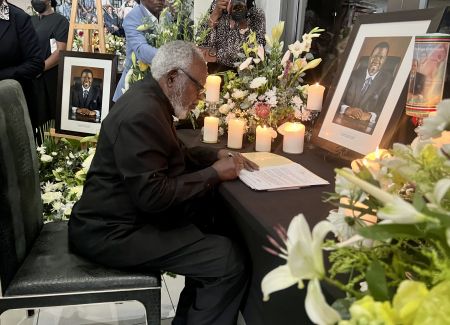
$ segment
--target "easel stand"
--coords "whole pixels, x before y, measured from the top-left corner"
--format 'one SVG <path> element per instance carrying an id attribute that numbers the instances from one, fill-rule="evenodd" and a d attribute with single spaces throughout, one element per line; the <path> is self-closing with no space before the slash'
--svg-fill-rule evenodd
<path id="1" fill-rule="evenodd" d="M 67 50 L 71 51 L 74 38 L 74 32 L 77 30 L 83 30 L 83 52 L 94 52 L 94 45 L 90 42 L 92 42 L 92 37 L 95 30 L 98 30 L 99 44 L 99 49 L 100 53 L 106 53 L 105 46 L 104 24 L 103 13 L 103 9 L 101 0 L 95 0 L 96 4 L 96 9 L 97 23 L 90 24 L 84 23 L 78 23 L 76 22 L 78 10 L 78 0 L 72 0 L 71 14 L 67 45 Z"/>
<path id="2" fill-rule="evenodd" d="M 87 149 L 88 143 L 79 141 L 83 139 L 83 137 L 73 135 L 56 133 L 55 129 L 54 128 L 50 128 L 48 134 L 50 136 L 54 138 L 56 143 L 57 142 L 62 138 L 70 140 L 75 140 L 80 142 L 80 145 L 81 149 Z"/>

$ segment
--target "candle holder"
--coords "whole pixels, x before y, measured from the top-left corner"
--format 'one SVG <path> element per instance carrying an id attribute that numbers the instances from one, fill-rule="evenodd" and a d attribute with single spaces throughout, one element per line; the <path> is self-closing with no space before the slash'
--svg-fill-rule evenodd
<path id="1" fill-rule="evenodd" d="M 315 124 L 320 114 L 320 111 L 316 110 L 306 110 L 309 112 L 308 119 L 308 120 L 302 122 L 305 126 L 305 138 L 306 142 L 310 143 L 312 136 Z"/>

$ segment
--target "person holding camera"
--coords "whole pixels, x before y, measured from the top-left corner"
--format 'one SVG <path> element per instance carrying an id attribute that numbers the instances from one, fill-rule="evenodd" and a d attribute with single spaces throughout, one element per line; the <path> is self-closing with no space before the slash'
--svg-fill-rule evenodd
<path id="1" fill-rule="evenodd" d="M 258 44 L 265 45 L 265 15 L 262 9 L 256 8 L 254 0 L 213 0 L 209 12 L 209 17 L 207 24 L 212 29 L 202 45 L 204 55 L 207 61 L 210 62 L 209 67 L 210 72 L 215 72 L 227 70 L 234 68 L 239 60 L 237 54 L 242 51 L 242 46 L 251 32 L 256 32 Z"/>

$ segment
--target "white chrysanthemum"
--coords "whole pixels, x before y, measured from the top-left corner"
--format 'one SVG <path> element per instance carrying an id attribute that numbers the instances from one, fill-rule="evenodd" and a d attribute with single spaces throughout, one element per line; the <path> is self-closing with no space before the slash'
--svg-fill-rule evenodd
<path id="1" fill-rule="evenodd" d="M 40 146 L 36 148 L 38 152 L 42 155 L 43 153 L 44 155 L 46 151 L 46 147 L 44 146 Z"/>
<path id="2" fill-rule="evenodd" d="M 41 158 L 40 159 L 42 162 L 47 163 L 52 161 L 53 159 L 53 157 L 49 155 L 45 154 L 42 154 Z"/>
<path id="3" fill-rule="evenodd" d="M 301 109 L 303 107 L 303 103 L 302 99 L 298 96 L 294 96 L 291 100 L 291 101 L 295 106 L 296 108 Z"/>
<path id="4" fill-rule="evenodd" d="M 247 98 L 247 99 L 252 105 L 257 99 L 258 95 L 257 93 L 254 93 L 250 94 Z"/>
<path id="5" fill-rule="evenodd" d="M 73 196 L 74 195 L 78 201 L 78 199 L 80 199 L 83 192 L 83 186 L 81 185 L 77 185 L 79 186 L 75 186 L 69 189 L 69 195 Z"/>
<path id="6" fill-rule="evenodd" d="M 46 192 L 52 192 L 57 191 L 62 189 L 64 185 L 62 182 L 53 183 L 49 182 L 46 182 L 42 187 L 43 191 Z"/>
<path id="7" fill-rule="evenodd" d="M 268 98 L 272 97 L 276 97 L 277 93 L 277 89 L 276 87 L 272 87 L 274 88 L 270 89 L 265 92 L 265 96 Z"/>
<path id="8" fill-rule="evenodd" d="M 255 78 L 251 81 L 250 86 L 251 89 L 257 89 L 265 85 L 267 82 L 268 81 L 266 77 L 259 77 Z"/>
<path id="9" fill-rule="evenodd" d="M 235 99 L 240 99 L 244 98 L 247 94 L 249 92 L 237 89 L 235 89 L 232 94 L 232 97 Z"/>
<path id="10" fill-rule="evenodd" d="M 275 96 L 271 96 L 273 97 L 270 97 L 267 101 L 268 104 L 272 107 L 276 107 L 278 103 L 277 97 Z"/>
<path id="11" fill-rule="evenodd" d="M 230 108 L 228 104 L 224 104 L 219 107 L 219 112 L 224 115 L 228 114 L 228 113 L 230 110 Z"/>
<path id="12" fill-rule="evenodd" d="M 327 218 L 326 219 L 332 223 L 334 228 L 333 232 L 340 242 L 347 240 L 356 234 L 355 229 L 349 225 L 345 219 L 344 208 L 340 208 L 337 210 L 331 210 Z"/>
<path id="13" fill-rule="evenodd" d="M 52 211 L 58 212 L 57 211 L 61 210 L 62 206 L 63 208 L 63 203 L 62 205 L 61 201 L 54 201 L 52 204 Z"/>
<path id="14" fill-rule="evenodd" d="M 42 195 L 41 197 L 44 204 L 49 204 L 53 202 L 53 201 L 60 200 L 62 197 L 62 193 L 58 191 L 54 192 L 47 192 L 43 194 Z"/>

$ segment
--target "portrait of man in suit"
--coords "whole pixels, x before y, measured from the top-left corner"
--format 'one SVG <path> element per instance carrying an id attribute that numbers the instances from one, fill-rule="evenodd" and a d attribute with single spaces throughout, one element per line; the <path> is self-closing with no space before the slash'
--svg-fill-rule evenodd
<path id="1" fill-rule="evenodd" d="M 389 50 L 389 42 L 380 42 L 375 45 L 367 62 L 367 67 L 362 64 L 358 65 L 352 72 L 345 90 L 339 107 L 332 122 L 347 126 L 363 132 L 371 134 L 378 119 L 390 90 L 393 82 L 393 76 L 391 72 L 382 70 L 388 56 Z"/>
<path id="2" fill-rule="evenodd" d="M 409 76 L 408 97 L 411 96 L 418 96 L 423 95 L 424 86 L 425 84 L 426 76 L 418 71 L 419 66 L 419 62 L 417 59 L 413 59 L 411 70 Z"/>
<path id="3" fill-rule="evenodd" d="M 102 104 L 102 93 L 101 86 L 94 83 L 94 72 L 90 69 L 87 68 L 82 70 L 79 82 L 75 81 L 71 87 L 70 94 L 70 100 L 71 110 L 69 110 L 69 119 L 100 123 Z"/>

